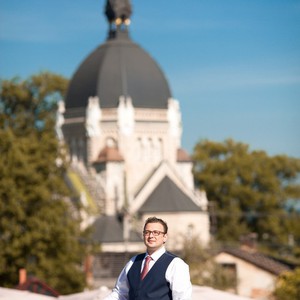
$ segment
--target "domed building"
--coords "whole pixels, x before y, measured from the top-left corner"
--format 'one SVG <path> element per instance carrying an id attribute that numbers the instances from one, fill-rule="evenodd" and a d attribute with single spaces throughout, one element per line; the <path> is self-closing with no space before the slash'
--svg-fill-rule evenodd
<path id="1" fill-rule="evenodd" d="M 59 107 L 63 140 L 69 145 L 73 173 L 83 181 L 90 196 L 82 195 L 85 207 L 91 206 L 91 198 L 98 214 L 85 213 L 94 223 L 94 239 L 101 244 L 103 253 L 139 252 L 144 249 L 141 237 L 143 221 L 150 216 L 161 217 L 168 222 L 170 229 L 168 249 L 175 251 L 182 248 L 183 236 L 198 235 L 205 246 L 209 240 L 209 220 L 205 193 L 195 191 L 192 170 L 192 162 L 189 156 L 181 147 L 182 123 L 179 102 L 173 98 L 168 82 L 160 67 L 150 55 L 131 39 L 129 32 L 131 9 L 129 0 L 106 2 L 105 11 L 109 26 L 107 40 L 92 52 L 81 64 L 71 79 L 64 106 Z"/>

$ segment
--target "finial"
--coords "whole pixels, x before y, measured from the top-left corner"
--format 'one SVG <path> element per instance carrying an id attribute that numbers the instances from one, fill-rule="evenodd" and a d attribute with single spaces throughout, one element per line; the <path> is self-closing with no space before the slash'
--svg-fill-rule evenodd
<path id="1" fill-rule="evenodd" d="M 109 35 L 110 37 L 114 36 L 117 30 L 126 31 L 130 23 L 130 19 L 131 13 L 132 12 L 130 0 L 107 0 L 106 6 L 105 9 L 105 13 L 107 17 L 109 23 L 110 29 Z"/>

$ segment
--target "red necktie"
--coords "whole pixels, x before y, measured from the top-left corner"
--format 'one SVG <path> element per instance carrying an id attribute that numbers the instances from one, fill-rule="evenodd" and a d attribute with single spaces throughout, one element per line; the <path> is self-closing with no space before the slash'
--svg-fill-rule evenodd
<path id="1" fill-rule="evenodd" d="M 152 256 L 147 256 L 145 262 L 141 275 L 141 279 L 142 281 L 148 272 L 149 270 L 149 264 L 152 258 L 150 257 Z"/>

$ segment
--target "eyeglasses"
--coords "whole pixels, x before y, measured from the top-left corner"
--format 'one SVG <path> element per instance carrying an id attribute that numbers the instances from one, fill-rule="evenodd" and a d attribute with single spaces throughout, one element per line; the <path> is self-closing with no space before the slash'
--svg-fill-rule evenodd
<path id="1" fill-rule="evenodd" d="M 143 233 L 144 236 L 150 236 L 151 232 L 153 235 L 154 236 L 159 236 L 161 234 L 165 234 L 165 232 L 158 231 L 156 230 L 152 231 L 148 230 L 144 230 Z"/>

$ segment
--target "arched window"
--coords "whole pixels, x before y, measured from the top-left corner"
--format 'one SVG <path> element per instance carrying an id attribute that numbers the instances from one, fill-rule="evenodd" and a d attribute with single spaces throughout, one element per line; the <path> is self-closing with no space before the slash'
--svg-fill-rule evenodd
<path id="1" fill-rule="evenodd" d="M 106 140 L 106 146 L 108 147 L 112 147 L 117 148 L 117 144 L 116 140 L 112 137 L 107 137 Z"/>

